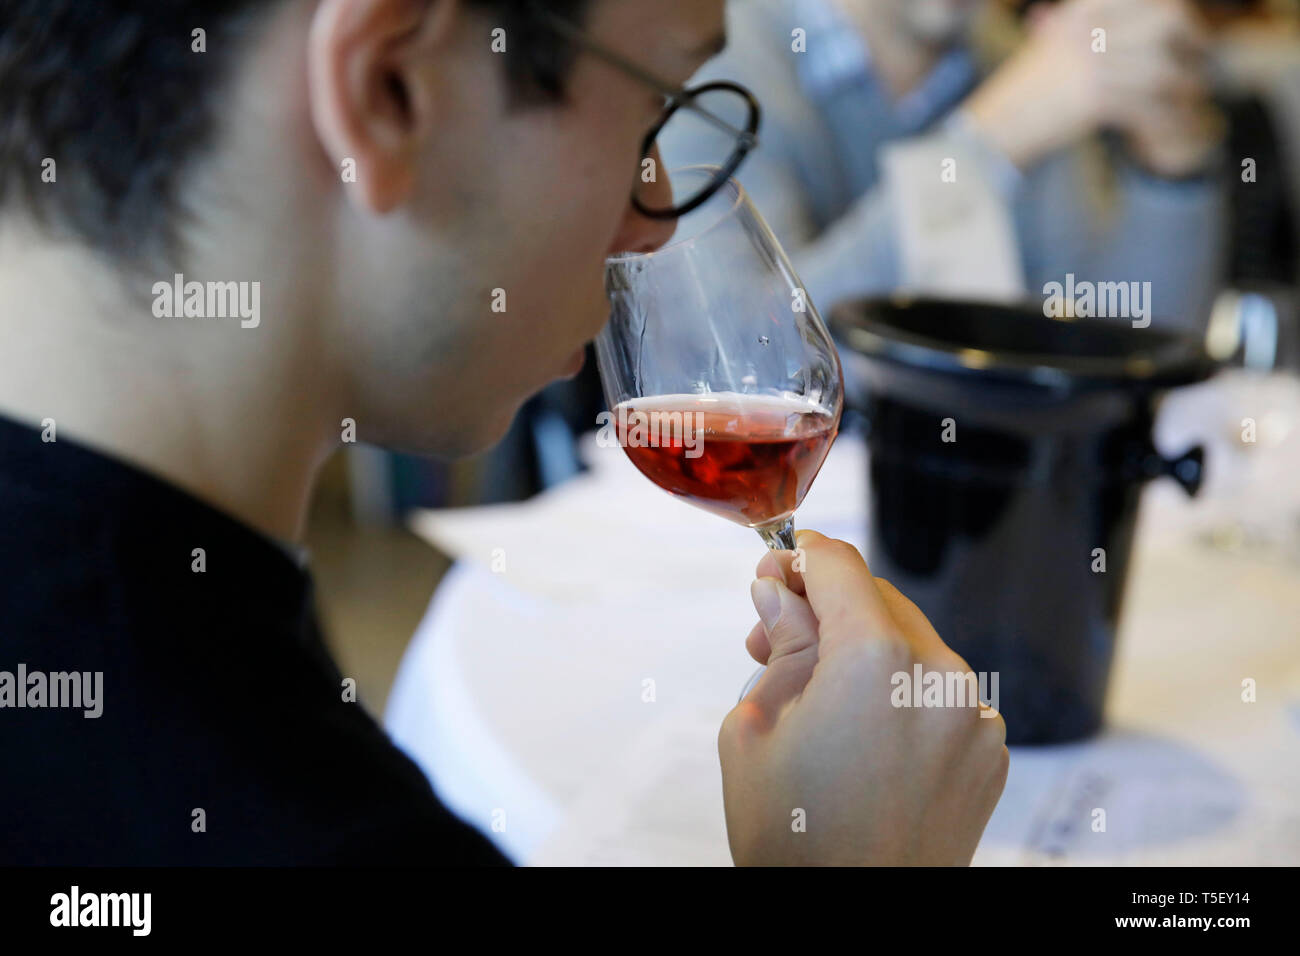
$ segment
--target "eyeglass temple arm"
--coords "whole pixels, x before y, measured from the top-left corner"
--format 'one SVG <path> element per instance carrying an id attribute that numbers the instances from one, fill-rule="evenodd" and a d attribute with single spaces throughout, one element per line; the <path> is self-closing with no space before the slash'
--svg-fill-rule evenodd
<path id="1" fill-rule="evenodd" d="M 534 6 L 534 13 L 553 30 L 590 53 L 602 59 L 660 93 L 670 102 L 682 100 L 686 89 L 677 90 L 639 65 L 593 40 L 579 29 L 539 7 Z M 759 140 L 755 135 L 735 127 L 701 106 L 692 97 L 684 104 L 686 108 L 702 116 L 717 128 L 735 137 L 751 149 Z"/>

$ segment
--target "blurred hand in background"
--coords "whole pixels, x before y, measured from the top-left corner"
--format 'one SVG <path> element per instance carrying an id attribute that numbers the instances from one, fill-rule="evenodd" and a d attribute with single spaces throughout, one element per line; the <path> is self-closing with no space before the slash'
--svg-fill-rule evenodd
<path id="1" fill-rule="evenodd" d="M 1222 122 L 1211 102 L 1207 55 L 1209 39 L 1197 9 L 1185 0 L 1070 0 L 1059 5 L 1035 4 L 1029 14 L 1029 33 L 1022 47 L 971 98 L 966 106 L 982 132 L 1022 169 L 1032 165 L 1049 153 L 1102 128 L 1121 130 L 1136 159 L 1157 175 L 1182 177 L 1203 168 L 1222 135 Z"/>

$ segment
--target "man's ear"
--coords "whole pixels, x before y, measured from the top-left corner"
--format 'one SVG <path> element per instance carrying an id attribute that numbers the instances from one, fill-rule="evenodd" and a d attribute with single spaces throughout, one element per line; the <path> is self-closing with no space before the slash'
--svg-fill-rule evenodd
<path id="1" fill-rule="evenodd" d="M 451 40 L 459 0 L 320 0 L 311 24 L 307 54 L 310 106 L 313 127 L 340 176 L 348 159 L 355 163 L 355 182 L 347 185 L 354 201 L 375 214 L 387 214 L 407 200 L 414 185 L 419 143 L 431 126 L 438 106 L 421 63 Z"/>

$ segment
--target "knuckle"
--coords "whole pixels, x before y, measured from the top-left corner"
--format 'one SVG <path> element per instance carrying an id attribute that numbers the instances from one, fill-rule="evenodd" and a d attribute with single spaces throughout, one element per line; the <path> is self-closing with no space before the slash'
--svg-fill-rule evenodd
<path id="1" fill-rule="evenodd" d="M 1007 733 L 1006 723 L 1000 712 L 990 719 L 982 716 L 979 722 L 982 726 L 980 728 L 999 749 L 1009 762 L 1009 754 L 1005 744 Z"/>
<path id="2" fill-rule="evenodd" d="M 973 670 L 964 658 L 944 643 L 941 651 L 936 652 L 940 660 L 941 669 L 962 674 L 972 674 Z"/>
<path id="3" fill-rule="evenodd" d="M 974 673 L 966 660 L 941 640 L 933 648 L 927 647 L 926 652 L 920 658 L 926 671 L 937 671 L 944 675 L 953 674 L 965 675 Z"/>
<path id="4" fill-rule="evenodd" d="M 838 539 L 831 539 L 829 551 L 837 560 L 849 563 L 865 564 L 863 557 L 856 547 L 848 542 Z"/>
<path id="5" fill-rule="evenodd" d="M 815 554 L 831 562 L 863 561 L 861 554 L 853 545 L 840 539 L 832 539 L 812 532 L 807 539 L 800 539 L 800 545 L 810 557 Z"/>
<path id="6" fill-rule="evenodd" d="M 890 604 L 897 603 L 905 607 L 913 603 L 905 594 L 890 581 L 882 577 L 873 576 L 877 588 L 883 598 Z"/>
<path id="7" fill-rule="evenodd" d="M 1010 759 L 1009 749 L 1003 744 L 998 754 L 994 778 L 996 788 L 1000 793 L 1004 788 L 1009 775 Z"/>
<path id="8" fill-rule="evenodd" d="M 916 616 L 928 622 L 929 618 L 915 602 L 891 582 L 884 578 L 876 577 L 874 580 L 887 604 L 896 605 L 909 615 Z"/>
<path id="9" fill-rule="evenodd" d="M 912 647 L 900 636 L 891 634 L 884 634 L 862 642 L 855 646 L 851 652 L 858 666 L 873 673 L 881 673 L 910 672 L 917 659 Z"/>
<path id="10" fill-rule="evenodd" d="M 734 708 L 724 717 L 719 730 L 717 740 L 717 747 L 720 761 L 724 764 L 730 763 L 741 748 L 746 721 L 739 706 Z"/>
<path id="11" fill-rule="evenodd" d="M 729 747 L 731 738 L 734 736 L 734 719 L 735 709 L 731 710 L 724 716 L 719 729 L 717 739 L 717 746 L 720 754 L 725 755 Z"/>

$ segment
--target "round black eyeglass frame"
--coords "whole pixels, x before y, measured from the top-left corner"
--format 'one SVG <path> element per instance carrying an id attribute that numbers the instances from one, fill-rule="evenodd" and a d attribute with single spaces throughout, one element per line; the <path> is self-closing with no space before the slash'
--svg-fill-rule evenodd
<path id="1" fill-rule="evenodd" d="M 757 133 L 761 120 L 761 109 L 757 100 L 751 92 L 738 84 L 725 81 L 717 81 L 689 89 L 671 86 L 653 73 L 593 39 L 578 27 L 544 9 L 536 0 L 532 0 L 527 5 L 532 17 L 541 25 L 642 83 L 654 89 L 664 97 L 666 109 L 643 142 L 640 162 L 648 157 L 660 132 L 675 112 L 682 108 L 690 109 L 712 124 L 736 137 L 736 148 L 708 186 L 686 203 L 661 210 L 645 207 L 633 189 L 632 206 L 643 216 L 652 219 L 675 219 L 697 208 L 713 196 L 735 172 L 748 154 L 758 144 Z M 738 93 L 745 99 L 749 109 L 749 117 L 745 130 L 737 129 L 695 102 L 697 95 L 714 90 L 726 90 Z"/>
<path id="2" fill-rule="evenodd" d="M 723 90 L 742 96 L 748 108 L 749 114 L 744 130 L 739 130 L 733 151 L 706 187 L 686 202 L 664 209 L 656 209 L 645 206 L 634 190 L 632 205 L 642 216 L 653 219 L 674 219 L 687 214 L 711 199 L 734 174 L 758 142 L 757 134 L 761 121 L 761 107 L 754 95 L 745 87 L 729 81 L 715 81 L 687 89 L 672 97 L 663 114 L 644 139 L 641 151 L 641 162 L 649 157 L 661 132 L 677 111 L 683 108 L 692 109 L 715 121 L 716 125 L 727 126 L 694 102 L 700 94 Z"/>

